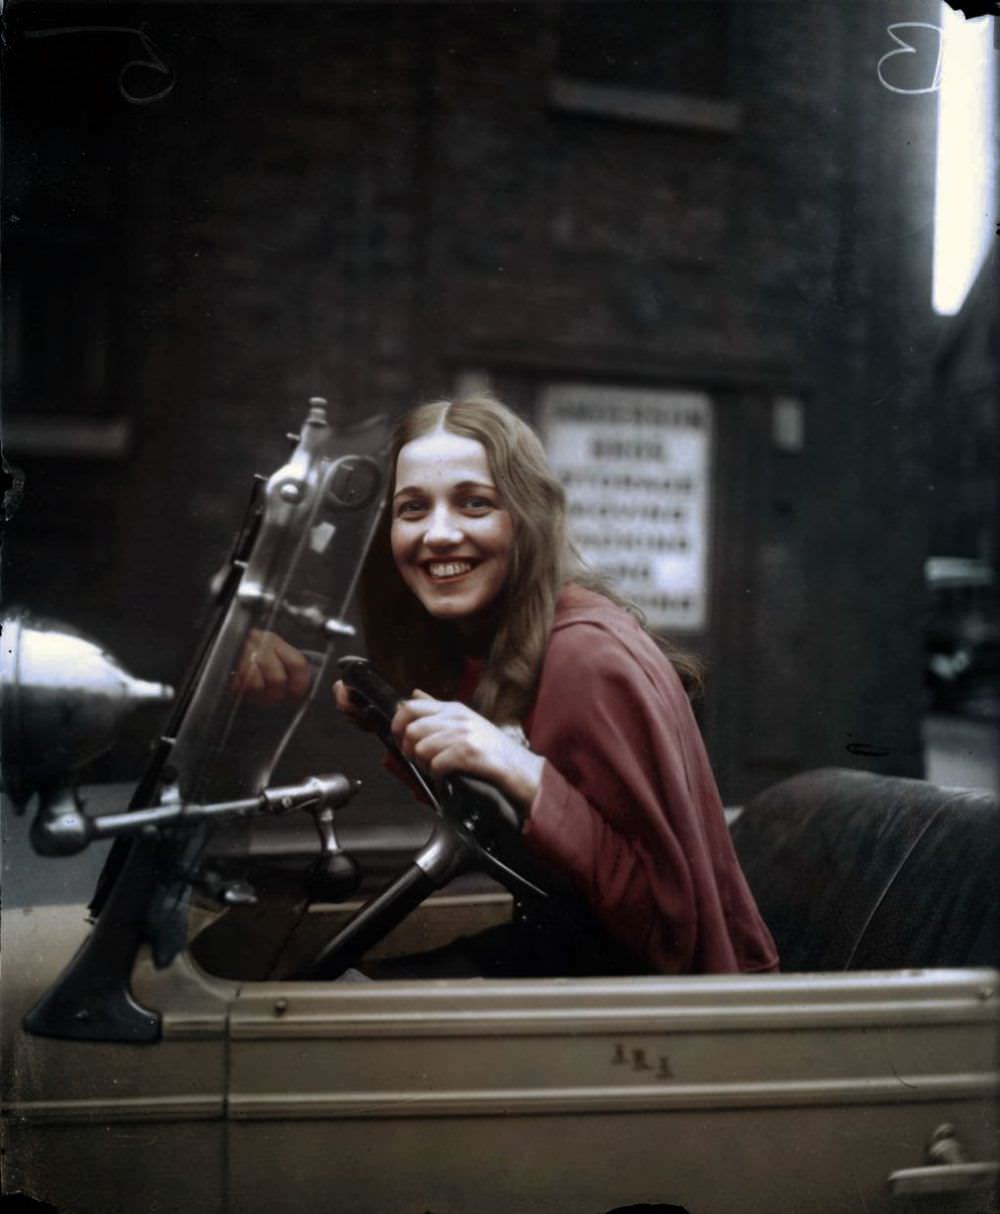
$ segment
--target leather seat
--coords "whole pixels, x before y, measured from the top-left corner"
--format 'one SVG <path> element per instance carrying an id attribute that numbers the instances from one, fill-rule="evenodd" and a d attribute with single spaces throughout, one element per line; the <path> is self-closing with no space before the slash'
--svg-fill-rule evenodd
<path id="1" fill-rule="evenodd" d="M 1000 966 L 1000 880 L 1000 801 L 992 792 L 936 786 L 927 782 L 842 769 L 820 769 L 784 780 L 754 797 L 733 824 L 732 836 L 747 878 L 778 947 L 783 972 L 979 965 Z"/>

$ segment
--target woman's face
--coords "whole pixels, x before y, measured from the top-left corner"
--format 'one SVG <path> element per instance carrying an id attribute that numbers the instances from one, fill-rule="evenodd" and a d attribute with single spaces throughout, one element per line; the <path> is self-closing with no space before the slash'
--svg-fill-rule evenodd
<path id="1" fill-rule="evenodd" d="M 390 534 L 393 557 L 404 582 L 434 618 L 471 623 L 488 611 L 505 585 L 510 569 L 514 543 L 512 518 L 501 501 L 490 471 L 486 450 L 477 440 L 440 430 L 405 444 L 398 455 Z"/>

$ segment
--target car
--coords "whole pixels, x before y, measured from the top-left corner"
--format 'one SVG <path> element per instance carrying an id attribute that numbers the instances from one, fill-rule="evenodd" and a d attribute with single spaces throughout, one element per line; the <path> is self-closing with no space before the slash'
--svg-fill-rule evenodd
<path id="1" fill-rule="evenodd" d="M 283 629 L 314 665 L 313 687 L 328 684 L 336 662 L 378 712 L 385 689 L 357 654 L 350 599 L 383 495 L 385 423 L 340 429 L 314 401 L 294 451 L 256 497 L 217 589 L 216 617 L 135 789 L 79 787 L 80 774 L 130 710 L 165 704 L 170 689 L 131 678 L 100 645 L 24 613 L 9 612 L 4 627 L 3 1189 L 82 1214 L 335 1210 L 347 1214 L 603 1214 L 624 1210 L 804 1214 L 996 1211 L 1000 981 L 997 921 L 998 801 L 991 795 L 836 769 L 803 773 L 770 788 L 730 815 L 738 854 L 784 957 L 784 972 L 752 975 L 549 974 L 526 977 L 401 976 L 400 959 L 445 954 L 456 936 L 508 920 L 515 906 L 562 897 L 522 850 L 507 804 L 491 786 L 454 777 L 400 814 L 371 808 L 360 820 L 340 812 L 358 792 L 355 772 L 280 774 L 306 706 L 268 715 L 234 697 L 230 676 L 253 630 Z"/>
<path id="2" fill-rule="evenodd" d="M 981 716 L 1000 717 L 1000 602 L 994 570 L 984 561 L 973 558 L 949 556 L 932 556 L 925 561 L 925 578 L 931 601 L 931 611 L 926 633 L 925 684 L 931 709 L 935 711 L 958 711 Z"/>

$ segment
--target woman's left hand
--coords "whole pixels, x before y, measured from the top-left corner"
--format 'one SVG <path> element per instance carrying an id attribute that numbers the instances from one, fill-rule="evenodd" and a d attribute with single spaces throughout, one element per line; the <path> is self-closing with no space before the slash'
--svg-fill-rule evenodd
<path id="1" fill-rule="evenodd" d="M 307 695 L 311 684 L 311 671 L 307 658 L 275 632 L 267 630 L 250 629 L 236 667 L 230 678 L 230 690 L 258 707 L 288 702 L 297 703 Z"/>
<path id="2" fill-rule="evenodd" d="M 492 783 L 525 810 L 530 806 L 540 783 L 544 759 L 529 750 L 486 719 L 462 703 L 436 700 L 417 690 L 410 699 L 402 701 L 393 718 L 392 731 L 403 753 L 435 778 L 458 772 L 482 778 Z"/>

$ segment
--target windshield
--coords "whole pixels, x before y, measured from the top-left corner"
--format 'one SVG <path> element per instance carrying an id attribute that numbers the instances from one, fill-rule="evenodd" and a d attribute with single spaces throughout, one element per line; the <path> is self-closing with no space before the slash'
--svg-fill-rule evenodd
<path id="1" fill-rule="evenodd" d="M 336 658 L 359 648 L 352 603 L 361 567 L 380 512 L 388 425 L 379 417 L 356 429 L 341 431 L 327 423 L 325 410 L 314 403 L 291 459 L 270 477 L 251 503 L 249 515 L 221 583 L 216 620 L 189 676 L 157 756 L 132 799 L 132 809 L 172 802 L 195 806 L 257 797 L 268 785 L 321 690 L 330 688 L 329 668 Z M 209 854 L 246 855 L 252 832 L 249 820 L 229 820 L 176 833 L 163 852 L 158 886 L 148 918 L 156 955 L 164 962 L 180 947 L 191 889 Z M 233 678 L 248 648 L 261 633 L 280 637 L 308 663 L 308 683 L 303 695 L 285 705 L 262 707 Z M 98 910 L 117 865 L 112 861 L 91 907 Z"/>
<path id="2" fill-rule="evenodd" d="M 378 516 L 383 484 L 382 458 L 389 428 L 381 417 L 345 433 L 329 425 L 321 408 L 313 408 L 291 460 L 271 476 L 249 518 L 244 552 L 235 551 L 217 626 L 178 706 L 179 722 L 170 757 L 182 800 L 218 800 L 255 795 L 267 785 L 320 687 L 328 684 L 327 669 L 337 657 L 358 648 L 353 600 L 361 566 Z M 232 676 L 251 637 L 263 633 L 279 636 L 304 657 L 310 667 L 307 695 L 290 704 L 261 708 L 245 690 L 235 689 Z"/>

